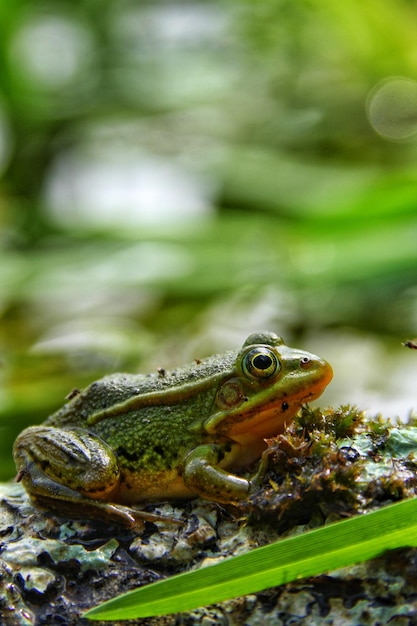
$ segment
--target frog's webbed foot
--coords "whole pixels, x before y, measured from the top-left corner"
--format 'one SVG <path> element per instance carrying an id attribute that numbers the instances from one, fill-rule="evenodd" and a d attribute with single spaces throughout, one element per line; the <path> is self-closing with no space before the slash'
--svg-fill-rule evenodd
<path id="1" fill-rule="evenodd" d="M 143 527 L 144 519 L 133 509 L 122 505 L 89 499 L 70 489 L 66 495 L 65 493 L 66 489 L 62 489 L 63 486 L 57 484 L 59 495 L 49 496 L 51 495 L 41 493 L 40 482 L 45 482 L 43 477 L 38 481 L 38 477 L 31 475 L 31 484 L 36 489 L 30 490 L 30 497 L 34 505 L 62 516 L 77 519 L 83 519 L 103 521 L 118 524 L 141 531 Z M 47 487 L 49 491 L 52 486 L 52 482 L 48 480 Z"/>
<path id="2" fill-rule="evenodd" d="M 113 523 L 134 529 L 139 532 L 143 530 L 145 521 L 152 522 L 181 524 L 183 521 L 173 518 L 154 514 L 116 503 L 106 502 L 95 500 L 91 500 L 75 492 L 69 494 L 73 499 L 60 499 L 37 493 L 35 496 L 32 491 L 31 500 L 35 505 L 53 512 L 62 516 L 66 516 L 77 519 L 90 519 L 108 523 Z"/>

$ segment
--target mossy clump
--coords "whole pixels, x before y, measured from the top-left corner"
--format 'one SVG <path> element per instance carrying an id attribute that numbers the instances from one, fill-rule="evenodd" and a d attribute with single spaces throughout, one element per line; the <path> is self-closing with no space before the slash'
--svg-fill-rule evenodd
<path id="1" fill-rule="evenodd" d="M 250 498 L 250 519 L 273 524 L 274 528 L 284 531 L 298 525 L 316 526 L 370 510 L 386 502 L 394 501 L 417 494 L 417 425 L 393 426 L 390 421 L 382 418 L 366 419 L 364 413 L 355 407 L 347 405 L 334 410 L 303 407 L 290 427 L 282 434 L 268 441 L 268 448 L 264 454 L 264 471 L 261 488 Z"/>

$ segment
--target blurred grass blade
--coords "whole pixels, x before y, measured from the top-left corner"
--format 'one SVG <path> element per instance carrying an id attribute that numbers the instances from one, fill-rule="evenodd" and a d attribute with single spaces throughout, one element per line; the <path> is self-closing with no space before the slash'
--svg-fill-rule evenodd
<path id="1" fill-rule="evenodd" d="M 301 578 L 319 574 L 376 557 L 386 550 L 407 546 L 417 546 L 417 497 L 387 506 L 380 510 L 322 527 L 297 536 L 291 537 L 224 561 L 213 566 L 186 573 L 134 590 L 102 604 L 86 613 L 87 618 L 100 620 L 129 619 L 181 612 L 255 592 Z"/>

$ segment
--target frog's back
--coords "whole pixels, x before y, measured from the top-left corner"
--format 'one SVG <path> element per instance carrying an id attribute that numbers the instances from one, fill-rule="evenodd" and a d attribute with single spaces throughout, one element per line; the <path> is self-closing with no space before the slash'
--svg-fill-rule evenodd
<path id="1" fill-rule="evenodd" d="M 237 356 L 237 352 L 229 352 L 225 354 L 212 356 L 182 367 L 170 372 L 162 370 L 148 375 L 119 373 L 111 374 L 93 383 L 73 398 L 59 410 L 47 418 L 45 423 L 50 426 L 69 427 L 85 427 L 88 420 L 92 415 L 119 405 L 133 398 L 138 398 L 150 393 L 159 394 L 159 406 L 174 404 L 173 399 L 178 392 L 185 387 L 190 388 L 190 396 L 201 396 L 201 387 L 213 377 L 225 375 L 232 371 Z M 211 395 L 215 393 L 215 382 L 212 386 L 206 385 Z"/>

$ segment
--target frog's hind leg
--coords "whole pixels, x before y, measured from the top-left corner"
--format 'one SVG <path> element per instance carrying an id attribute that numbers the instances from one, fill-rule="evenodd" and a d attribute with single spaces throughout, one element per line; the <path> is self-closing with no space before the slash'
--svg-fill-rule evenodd
<path id="1" fill-rule="evenodd" d="M 26 428 L 18 437 L 14 446 L 14 456 L 17 469 L 17 480 L 22 481 L 34 504 L 54 511 L 62 515 L 79 518 L 90 518 L 121 523 L 128 526 L 134 526 L 139 516 L 135 514 L 134 510 L 121 505 L 108 502 L 118 487 L 120 479 L 120 471 L 117 458 L 112 450 L 105 442 L 83 430 L 69 430 L 43 426 Z"/>

